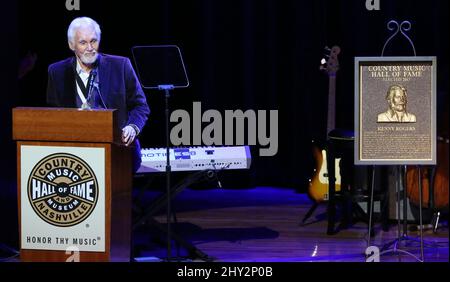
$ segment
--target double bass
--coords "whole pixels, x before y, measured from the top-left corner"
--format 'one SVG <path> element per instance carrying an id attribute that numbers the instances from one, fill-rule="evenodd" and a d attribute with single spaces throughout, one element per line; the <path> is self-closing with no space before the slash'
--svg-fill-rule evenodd
<path id="1" fill-rule="evenodd" d="M 421 168 L 422 200 L 422 204 L 424 208 L 429 208 L 433 210 L 444 210 L 449 208 L 449 139 L 444 137 L 437 137 L 437 161 L 436 166 L 425 166 Z M 407 170 L 407 194 L 412 204 L 419 207 L 418 168 L 415 166 L 410 166 Z"/>

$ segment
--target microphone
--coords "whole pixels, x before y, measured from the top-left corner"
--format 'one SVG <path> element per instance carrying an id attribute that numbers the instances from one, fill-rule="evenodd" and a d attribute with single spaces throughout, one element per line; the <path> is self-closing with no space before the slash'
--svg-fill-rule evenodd
<path id="1" fill-rule="evenodd" d="M 95 80 L 97 75 L 97 71 L 98 70 L 95 69 L 91 70 L 89 83 L 88 88 L 88 99 L 91 98 L 92 88 L 93 90 Z"/>
<path id="2" fill-rule="evenodd" d="M 98 90 L 97 91 L 104 108 L 107 109 L 107 107 L 105 103 L 101 94 L 98 82 L 96 82 L 97 70 L 98 69 L 94 69 L 92 70 L 90 75 L 91 77 L 89 81 L 88 95 L 88 99 L 94 99 L 94 104 L 95 102 L 95 97 L 92 97 L 92 92 L 94 88 Z"/>
<path id="3" fill-rule="evenodd" d="M 100 91 L 99 84 L 98 82 L 93 82 L 93 86 L 97 91 L 99 98 L 100 96 L 100 101 L 101 101 L 104 108 L 104 109 L 108 109 L 104 101 Z"/>

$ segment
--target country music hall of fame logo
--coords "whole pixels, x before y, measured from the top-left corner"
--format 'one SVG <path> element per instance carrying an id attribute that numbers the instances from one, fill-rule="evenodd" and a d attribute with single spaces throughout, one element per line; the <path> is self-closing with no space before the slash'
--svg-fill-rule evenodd
<path id="1" fill-rule="evenodd" d="M 66 227 L 77 225 L 86 219 L 92 212 L 95 208 L 98 198 L 98 184 L 96 176 L 90 166 L 82 159 L 74 155 L 66 153 L 56 153 L 47 156 L 38 162 L 34 167 L 29 177 L 27 186 L 28 198 L 31 205 L 36 214 L 44 221 L 55 226 Z"/>

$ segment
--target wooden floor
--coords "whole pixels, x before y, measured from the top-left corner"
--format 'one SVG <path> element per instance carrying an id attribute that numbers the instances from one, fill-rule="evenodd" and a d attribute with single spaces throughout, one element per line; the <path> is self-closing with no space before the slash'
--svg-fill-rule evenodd
<path id="1" fill-rule="evenodd" d="M 312 203 L 305 194 L 296 193 L 294 189 L 274 187 L 256 187 L 247 189 L 222 189 L 218 188 L 201 190 L 185 189 L 173 199 L 172 207 L 176 212 L 177 223 L 171 224 L 171 232 L 177 234 L 193 248 L 178 247 L 177 241 L 172 241 L 171 248 L 172 252 L 171 256 L 172 260 L 191 261 L 203 261 L 211 259 L 215 262 L 362 262 L 366 260 L 365 252 L 368 243 L 367 226 L 364 222 L 357 222 L 346 229 L 341 230 L 334 235 L 327 235 L 326 209 L 325 204 L 319 206 L 305 226 L 299 225 Z M 154 224 L 141 224 L 133 230 L 133 252 L 132 256 L 134 261 L 160 261 L 167 258 L 167 235 L 156 228 Z M 424 262 L 449 262 L 449 240 L 448 223 L 447 218 L 435 234 L 430 230 L 424 231 Z M 419 244 L 413 240 L 406 240 L 400 242 L 398 252 L 393 252 L 390 245 L 390 252 L 381 252 L 380 262 L 414 262 L 421 258 Z M 393 221 L 388 232 L 382 231 L 380 223 L 375 224 L 375 236 L 371 238 L 371 245 L 380 248 L 397 239 L 397 224 Z M 154 198 L 162 193 L 148 189 L 138 200 L 145 208 L 155 202 Z M 167 229 L 165 204 L 162 209 L 154 218 L 162 223 L 162 231 Z M 19 261 L 17 256 L 8 251 L 0 257 L 10 257 L 1 261 Z M 408 239 L 418 239 L 418 232 L 408 232 Z"/>
<path id="2" fill-rule="evenodd" d="M 305 194 L 296 193 L 294 189 L 270 187 L 258 187 L 249 189 L 222 189 L 194 190 L 186 189 L 176 196 L 172 204 L 173 209 L 176 210 L 177 223 L 171 224 L 171 230 L 188 242 L 208 258 L 218 262 L 362 262 L 366 260 L 365 251 L 368 245 L 367 226 L 364 222 L 358 222 L 332 236 L 325 233 L 327 227 L 325 205 L 320 205 L 307 224 L 301 227 L 300 222 L 312 204 Z M 404 262 L 420 260 L 420 246 L 417 241 L 419 233 L 408 231 L 407 237 L 403 237 L 395 251 L 392 247 L 383 252 L 383 247 L 398 238 L 397 226 L 394 221 L 387 232 L 382 231 L 379 223 L 375 224 L 375 236 L 371 238 L 370 245 L 377 247 L 381 250 L 380 261 L 385 262 L 399 261 Z M 134 229 L 134 257 L 136 261 L 149 261 L 167 258 L 167 235 L 155 229 L 154 225 L 145 224 Z M 449 238 L 447 221 L 434 233 L 430 230 L 424 230 L 424 262 L 449 262 Z M 171 243 L 172 258 L 189 258 L 196 261 L 201 261 L 206 259 L 194 255 L 182 247 L 177 248 L 176 240 Z M 164 209 L 154 218 L 162 223 L 166 223 L 166 215 Z M 168 224 L 162 224 L 164 229 Z"/>

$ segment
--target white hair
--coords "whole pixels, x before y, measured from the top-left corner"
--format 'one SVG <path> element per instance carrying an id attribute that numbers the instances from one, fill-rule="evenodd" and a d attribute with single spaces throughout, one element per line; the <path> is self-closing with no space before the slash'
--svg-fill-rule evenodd
<path id="1" fill-rule="evenodd" d="M 94 28 L 95 31 L 98 38 L 99 43 L 100 41 L 101 35 L 101 31 L 100 27 L 96 21 L 88 17 L 78 17 L 73 20 L 69 26 L 67 32 L 68 42 L 73 44 L 76 31 L 77 30 L 82 27 L 90 27 Z"/>

